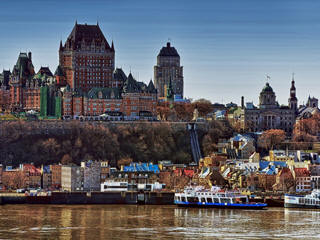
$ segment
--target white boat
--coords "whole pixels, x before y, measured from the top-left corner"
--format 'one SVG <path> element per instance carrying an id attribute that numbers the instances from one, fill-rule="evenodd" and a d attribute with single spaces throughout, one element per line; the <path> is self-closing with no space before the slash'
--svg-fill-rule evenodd
<path id="1" fill-rule="evenodd" d="M 299 195 L 285 194 L 285 198 L 284 203 L 285 208 L 320 208 L 320 189 L 314 189 L 310 194 L 303 196 L 304 195 Z"/>
<path id="2" fill-rule="evenodd" d="M 249 202 L 248 196 L 233 191 L 231 192 L 224 192 L 216 188 L 209 191 L 201 188 L 196 188 L 188 187 L 183 192 L 175 194 L 174 203 L 179 206 L 188 207 L 202 207 L 223 208 L 227 208 L 250 209 L 261 209 L 265 208 L 268 204 L 262 203 Z"/>

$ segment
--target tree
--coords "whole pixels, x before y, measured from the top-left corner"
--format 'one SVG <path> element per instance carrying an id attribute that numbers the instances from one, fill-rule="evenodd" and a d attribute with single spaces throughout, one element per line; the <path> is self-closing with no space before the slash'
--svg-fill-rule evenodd
<path id="1" fill-rule="evenodd" d="M 274 147 L 278 145 L 284 141 L 286 136 L 284 131 L 280 129 L 271 129 L 263 132 L 261 136 L 259 137 L 258 142 L 259 147 L 263 148 L 267 150 L 274 149 Z"/>
<path id="2" fill-rule="evenodd" d="M 66 154 L 62 157 L 61 162 L 63 165 L 67 165 L 71 163 L 72 163 L 72 159 L 69 154 Z"/>
<path id="3" fill-rule="evenodd" d="M 213 107 L 211 102 L 208 100 L 204 99 L 201 99 L 194 101 L 192 104 L 194 108 L 197 108 L 200 116 L 204 117 L 208 114 L 213 111 Z"/>

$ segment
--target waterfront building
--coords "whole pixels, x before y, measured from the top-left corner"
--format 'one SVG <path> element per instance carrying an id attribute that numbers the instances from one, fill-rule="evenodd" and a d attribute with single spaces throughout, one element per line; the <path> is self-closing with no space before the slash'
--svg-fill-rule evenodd
<path id="1" fill-rule="evenodd" d="M 14 169 L 10 166 L 7 166 L 5 170 L 3 170 L 2 175 L 2 185 L 4 189 L 18 189 L 25 188 L 27 187 L 26 182 L 26 177 L 22 169 L 18 168 Z"/>
<path id="2" fill-rule="evenodd" d="M 159 99 L 166 98 L 167 89 L 169 86 L 170 81 L 172 81 L 173 95 L 179 95 L 182 99 L 183 97 L 184 80 L 183 75 L 183 68 L 180 64 L 180 57 L 176 49 L 171 46 L 170 42 L 167 42 L 167 45 L 161 49 L 157 57 L 157 64 L 154 68 L 154 78 L 155 86 L 158 92 Z"/>
<path id="3" fill-rule="evenodd" d="M 86 92 L 95 87 L 104 88 L 120 87 L 120 83 L 116 81 L 112 77 L 115 61 L 115 55 L 114 44 L 110 45 L 102 32 L 98 24 L 94 25 L 80 24 L 76 22 L 72 31 L 63 45 L 60 41 L 59 56 L 59 65 L 66 79 L 66 83 L 70 86 L 72 90 L 80 90 Z"/>
<path id="4" fill-rule="evenodd" d="M 105 182 L 108 177 L 109 179 L 110 167 L 109 162 L 107 161 L 101 161 L 100 163 L 101 167 L 100 180 L 101 183 Z"/>
<path id="5" fill-rule="evenodd" d="M 21 168 L 25 176 L 25 182 L 26 188 L 40 188 L 41 186 L 41 169 L 40 169 L 36 167 L 32 164 L 20 164 L 20 170 Z"/>
<path id="6" fill-rule="evenodd" d="M 246 108 L 244 111 L 245 128 L 252 132 L 256 132 L 263 131 L 271 129 L 280 129 L 284 130 L 287 134 L 291 134 L 295 123 L 296 115 L 296 102 L 294 82 L 293 80 L 290 92 L 290 98 L 292 102 L 289 106 L 280 106 L 276 99 L 275 93 L 269 83 L 267 82 L 260 94 L 259 101 L 259 107 Z"/>
<path id="7" fill-rule="evenodd" d="M 82 191 L 83 189 L 83 169 L 79 166 L 72 165 L 68 166 L 63 165 L 61 169 L 61 184 L 62 190 L 69 191 Z"/>
<path id="8" fill-rule="evenodd" d="M 56 165 L 50 165 L 50 169 L 52 176 L 52 184 L 51 186 L 55 189 L 60 189 L 61 187 L 61 173 L 62 165 L 58 164 Z"/>
<path id="9" fill-rule="evenodd" d="M 42 166 L 41 168 L 42 176 L 42 180 L 41 185 L 42 189 L 48 189 L 52 187 L 52 174 L 50 168 L 50 166 Z"/>
<path id="10" fill-rule="evenodd" d="M 310 171 L 306 168 L 294 168 L 293 174 L 295 179 L 296 188 L 296 192 L 300 192 L 311 191 L 311 182 Z"/>
<path id="11" fill-rule="evenodd" d="M 101 166 L 100 162 L 94 161 L 89 161 L 87 162 L 81 162 L 81 167 L 83 168 L 84 176 L 84 181 L 83 190 L 86 191 L 99 191 L 100 189 L 100 184 L 101 170 Z"/>

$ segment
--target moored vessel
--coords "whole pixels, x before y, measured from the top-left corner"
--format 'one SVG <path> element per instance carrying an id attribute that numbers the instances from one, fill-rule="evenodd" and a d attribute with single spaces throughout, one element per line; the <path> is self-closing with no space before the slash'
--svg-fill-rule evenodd
<path id="1" fill-rule="evenodd" d="M 314 189 L 311 193 L 304 196 L 303 195 L 299 195 L 285 194 L 285 199 L 284 204 L 285 208 L 306 208 L 315 209 L 320 208 L 320 190 L 318 189 Z"/>
<path id="2" fill-rule="evenodd" d="M 183 192 L 175 194 L 174 203 L 179 206 L 188 207 L 196 207 L 219 208 L 225 208 L 248 209 L 262 209 L 268 206 L 266 203 L 261 203 L 249 202 L 249 201 L 247 196 L 234 191 L 230 192 L 222 191 L 219 188 L 215 187 L 210 190 L 206 190 L 202 188 L 197 188 L 187 187 Z"/>

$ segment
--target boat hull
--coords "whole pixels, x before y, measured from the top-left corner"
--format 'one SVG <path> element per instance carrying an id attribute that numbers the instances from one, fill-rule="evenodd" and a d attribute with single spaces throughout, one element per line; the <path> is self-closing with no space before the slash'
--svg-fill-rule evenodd
<path id="1" fill-rule="evenodd" d="M 265 208 L 266 206 L 267 208 L 267 204 L 263 203 L 252 203 L 254 204 L 248 203 L 241 204 L 223 203 L 197 203 L 183 202 L 175 201 L 175 204 L 179 206 L 180 207 L 185 207 L 204 208 L 214 208 L 233 209 L 245 209 L 260 210 Z"/>
<path id="2" fill-rule="evenodd" d="M 284 206 L 286 208 L 297 208 L 312 209 L 320 209 L 320 206 L 318 205 L 309 205 L 299 204 L 289 203 L 285 203 Z"/>

